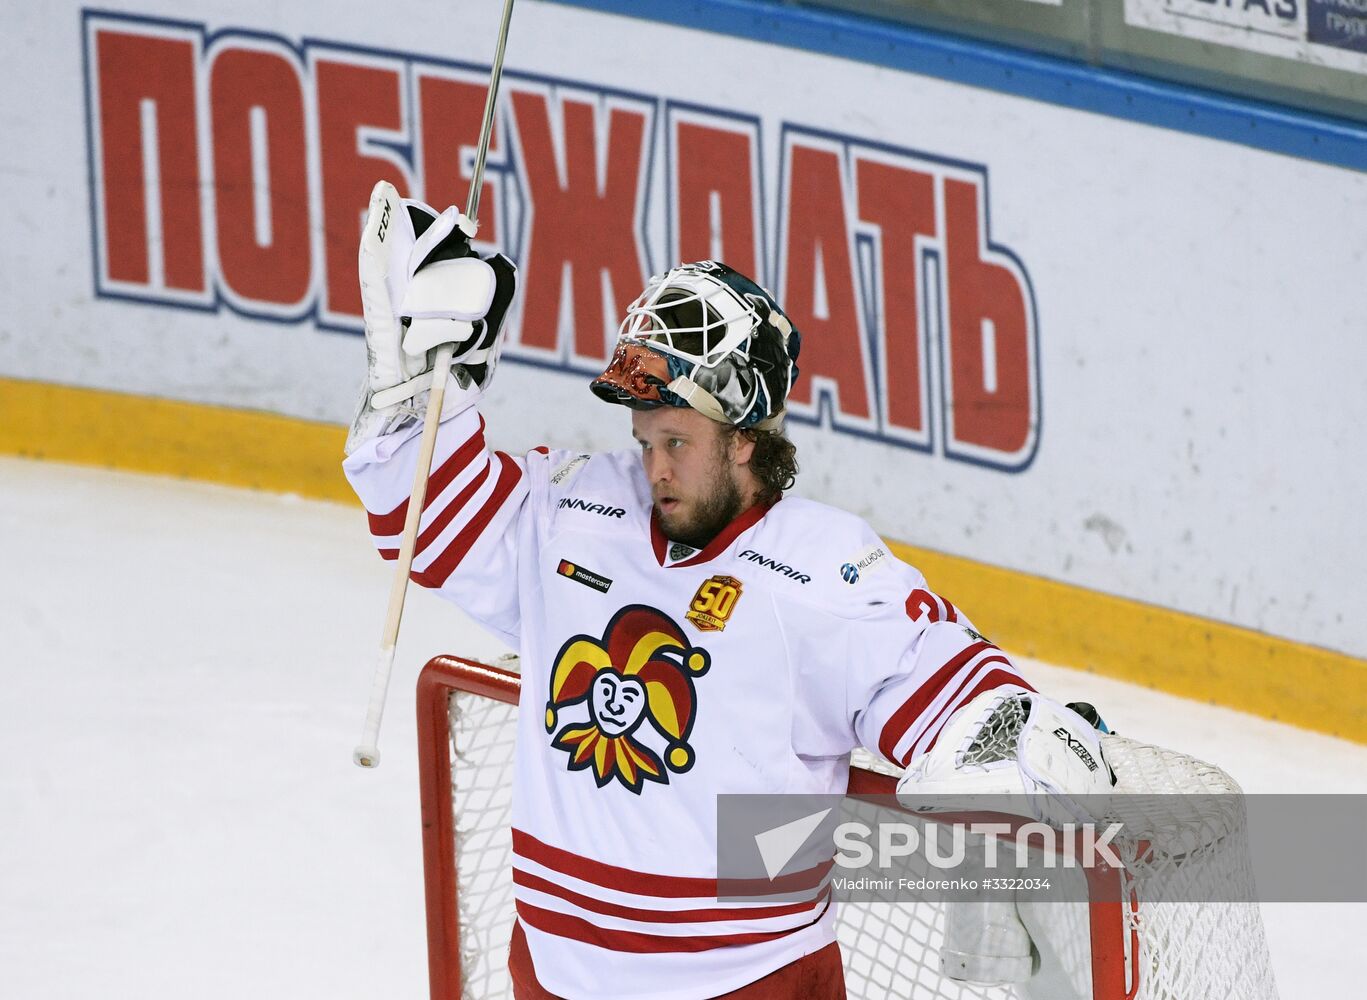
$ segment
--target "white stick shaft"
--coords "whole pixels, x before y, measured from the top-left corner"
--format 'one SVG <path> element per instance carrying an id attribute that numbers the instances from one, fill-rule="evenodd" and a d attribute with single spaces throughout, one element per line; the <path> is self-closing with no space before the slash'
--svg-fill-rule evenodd
<path id="1" fill-rule="evenodd" d="M 425 501 L 447 379 L 454 351 L 454 344 L 444 344 L 437 347 L 433 370 L 433 383 L 430 391 L 414 477 L 380 646 L 380 655 L 373 681 L 361 743 L 353 750 L 353 759 L 359 766 L 371 768 L 379 765 L 378 739 L 410 575 L 418 538 L 418 530 Z"/>
<path id="2" fill-rule="evenodd" d="M 356 764 L 365 768 L 379 767 L 380 755 L 377 744 L 395 653 L 395 645 L 381 646 L 372 683 L 372 688 L 367 709 L 362 742 L 353 749 L 353 759 Z"/>

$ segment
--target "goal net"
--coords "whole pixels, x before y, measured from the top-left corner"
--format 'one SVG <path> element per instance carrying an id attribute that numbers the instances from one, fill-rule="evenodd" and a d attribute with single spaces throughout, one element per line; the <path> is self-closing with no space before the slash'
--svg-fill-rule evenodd
<path id="1" fill-rule="evenodd" d="M 847 993 L 852 998 L 892 997 L 936 1000 L 1277 1000 L 1258 904 L 1253 896 L 1244 814 L 1237 784 L 1222 770 L 1185 755 L 1108 734 L 1102 746 L 1118 777 L 1115 816 L 1139 834 L 1121 852 L 1122 868 L 1087 874 L 1091 899 L 1076 903 L 1020 904 L 1020 918 L 1030 932 L 1037 974 L 1015 986 L 981 986 L 949 979 L 941 962 L 948 909 L 961 904 L 909 900 L 904 889 L 868 901 L 840 903 L 836 929 L 845 961 Z M 424 668 L 417 689 L 430 983 L 432 1000 L 490 1000 L 513 996 L 506 963 L 515 914 L 512 873 L 511 815 L 515 718 L 520 681 L 513 656 L 496 666 L 452 657 L 436 657 Z M 851 769 L 850 796 L 893 795 L 897 778 L 891 769 L 865 756 Z"/>

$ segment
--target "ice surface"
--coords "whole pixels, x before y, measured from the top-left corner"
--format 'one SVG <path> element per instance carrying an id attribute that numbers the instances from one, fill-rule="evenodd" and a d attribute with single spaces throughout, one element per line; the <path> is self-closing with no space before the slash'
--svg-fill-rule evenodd
<path id="1" fill-rule="evenodd" d="M 389 566 L 374 557 L 359 508 L 56 464 L 0 458 L 0 745 L 0 994 L 10 1000 L 318 998 L 419 999 L 427 990 L 412 690 L 419 666 L 438 651 L 494 656 L 501 650 L 451 607 L 417 590 L 410 592 L 382 736 L 383 767 L 363 772 L 349 758 L 360 731 L 390 579 Z M 1367 791 L 1367 748 L 1094 676 L 1022 661 L 1030 677 L 1057 698 L 1092 700 L 1119 731 L 1211 759 L 1233 773 L 1248 791 Z M 1283 998 L 1356 994 L 1367 905 L 1264 907 Z"/>

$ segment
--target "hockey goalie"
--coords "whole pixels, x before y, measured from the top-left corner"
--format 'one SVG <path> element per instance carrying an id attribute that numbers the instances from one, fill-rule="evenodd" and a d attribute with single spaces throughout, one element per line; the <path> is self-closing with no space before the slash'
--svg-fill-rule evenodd
<path id="1" fill-rule="evenodd" d="M 829 883 L 817 879 L 805 899 L 771 906 L 718 901 L 716 797 L 742 793 L 844 793 L 851 751 L 862 746 L 907 773 L 900 792 L 910 800 L 959 780 L 952 752 L 1009 703 L 1022 719 L 992 790 L 1022 792 L 1065 812 L 1077 797 L 1108 792 L 1112 781 L 1095 728 L 1074 711 L 1037 693 L 1001 650 L 855 515 L 788 494 L 798 472 L 794 447 L 783 432 L 785 401 L 798 376 L 800 335 L 769 292 L 719 261 L 686 263 L 652 279 L 624 316 L 610 362 L 583 399 L 620 428 L 625 449 L 592 455 L 546 447 L 515 456 L 487 448 L 480 405 L 493 380 L 518 276 L 505 256 L 479 257 L 469 246 L 474 227 L 454 208 L 438 213 L 381 182 L 373 192 L 359 256 L 369 367 L 344 464 L 382 557 L 395 559 L 414 473 L 423 406 L 433 377 L 448 380 L 411 579 L 453 602 L 519 653 L 522 671 L 513 798 L 512 862 L 517 916 L 508 959 L 516 996 L 648 1000 L 846 996 Z M 1031 940 L 1015 925 L 965 911 L 952 942 L 962 975 L 1011 981 L 1030 976 Z M 429 370 L 434 347 L 456 344 L 451 372 Z"/>

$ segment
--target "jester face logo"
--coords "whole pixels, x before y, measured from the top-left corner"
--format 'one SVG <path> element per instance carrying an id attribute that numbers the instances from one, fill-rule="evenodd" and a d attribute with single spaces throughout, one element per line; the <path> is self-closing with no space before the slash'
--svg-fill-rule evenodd
<path id="1" fill-rule="evenodd" d="M 621 676 L 609 668 L 600 672 L 594 680 L 591 692 L 591 713 L 600 730 L 609 737 L 617 737 L 636 729 L 646 709 L 645 686 L 638 678 Z"/>
<path id="2" fill-rule="evenodd" d="M 569 639 L 559 651 L 552 671 L 545 729 L 554 734 L 551 746 L 569 753 L 569 770 L 591 770 L 600 788 L 615 780 L 639 795 L 645 781 L 668 783 L 668 771 L 680 773 L 691 768 L 695 755 L 688 741 L 697 708 L 693 680 L 707 671 L 711 659 L 705 650 L 691 645 L 679 625 L 657 610 L 640 604 L 620 609 L 607 626 L 601 639 L 579 634 Z"/>

